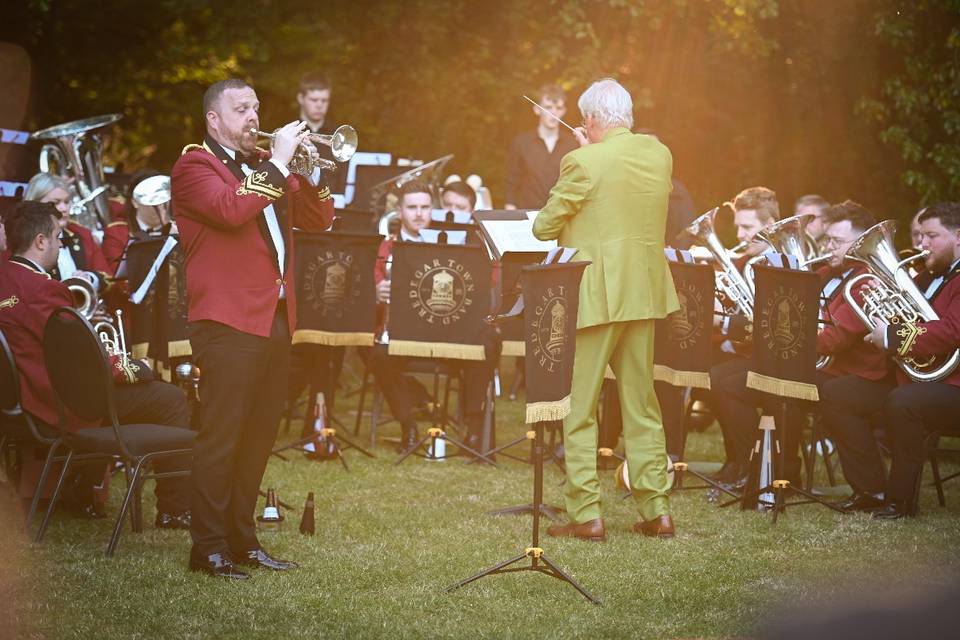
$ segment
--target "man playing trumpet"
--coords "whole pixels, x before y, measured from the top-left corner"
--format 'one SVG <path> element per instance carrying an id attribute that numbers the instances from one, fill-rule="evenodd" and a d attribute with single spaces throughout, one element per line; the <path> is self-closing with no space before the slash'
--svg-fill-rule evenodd
<path id="1" fill-rule="evenodd" d="M 296 319 L 292 226 L 318 232 L 328 227 L 334 214 L 328 190 L 318 190 L 301 176 L 291 174 L 287 167 L 307 135 L 305 122 L 291 121 L 273 135 L 273 156 L 257 150 L 255 130 L 259 128 L 259 101 L 253 88 L 241 80 L 232 79 L 215 83 L 205 93 L 203 105 L 207 134 L 201 145 L 188 145 L 172 170 L 172 196 L 185 255 L 192 351 L 203 374 L 200 391 L 204 415 L 194 451 L 190 569 L 234 580 L 250 577 L 234 564 L 286 571 L 296 564 L 271 557 L 258 543 L 253 518 L 259 487 L 275 437 L 282 409 L 292 333 Z"/>

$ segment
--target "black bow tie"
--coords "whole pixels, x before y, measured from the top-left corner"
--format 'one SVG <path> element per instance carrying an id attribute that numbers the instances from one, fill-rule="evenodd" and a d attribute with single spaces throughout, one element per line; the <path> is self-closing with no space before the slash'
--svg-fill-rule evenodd
<path id="1" fill-rule="evenodd" d="M 252 168 L 258 163 L 258 158 L 256 154 L 246 155 L 238 151 L 236 155 L 236 162 L 241 165 L 245 164 Z"/>

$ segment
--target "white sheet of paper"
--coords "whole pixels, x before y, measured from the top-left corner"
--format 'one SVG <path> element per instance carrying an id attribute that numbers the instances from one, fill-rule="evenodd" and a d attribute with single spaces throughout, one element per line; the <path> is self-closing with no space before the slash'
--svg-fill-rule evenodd
<path id="1" fill-rule="evenodd" d="M 166 240 L 158 255 L 140 286 L 129 298 L 135 304 L 140 304 L 146 296 L 160 269 L 165 259 L 177 244 L 178 240 L 173 235 L 169 235 Z"/>
<path id="2" fill-rule="evenodd" d="M 528 218 L 524 220 L 487 220 L 482 222 L 487 233 L 496 246 L 501 256 L 508 252 L 547 252 L 556 247 L 556 240 L 542 241 L 534 237 L 532 229 L 536 212 L 527 212 Z"/>

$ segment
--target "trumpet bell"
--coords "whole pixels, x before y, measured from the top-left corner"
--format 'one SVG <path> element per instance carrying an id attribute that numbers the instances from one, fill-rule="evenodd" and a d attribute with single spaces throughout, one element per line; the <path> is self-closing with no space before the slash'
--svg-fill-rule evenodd
<path id="1" fill-rule="evenodd" d="M 330 147 L 333 157 L 340 162 L 345 162 L 350 160 L 355 153 L 358 147 L 358 135 L 355 129 L 349 125 L 342 125 L 336 129 L 332 135 L 322 135 L 313 136 L 317 141 Z"/>

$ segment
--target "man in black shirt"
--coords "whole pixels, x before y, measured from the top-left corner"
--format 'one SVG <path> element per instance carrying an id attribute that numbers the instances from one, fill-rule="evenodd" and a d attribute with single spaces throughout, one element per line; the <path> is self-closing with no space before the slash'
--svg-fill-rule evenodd
<path id="1" fill-rule="evenodd" d="M 546 203 L 550 191 L 559 176 L 560 161 L 564 155 L 579 146 L 573 137 L 563 129 L 556 119 L 536 107 L 531 107 L 538 118 L 538 128 L 517 135 L 513 140 L 508 158 L 506 176 L 506 209 L 538 209 Z M 537 95 L 540 105 L 558 118 L 562 118 L 566 112 L 564 91 L 556 86 L 549 85 L 543 87 Z"/>

